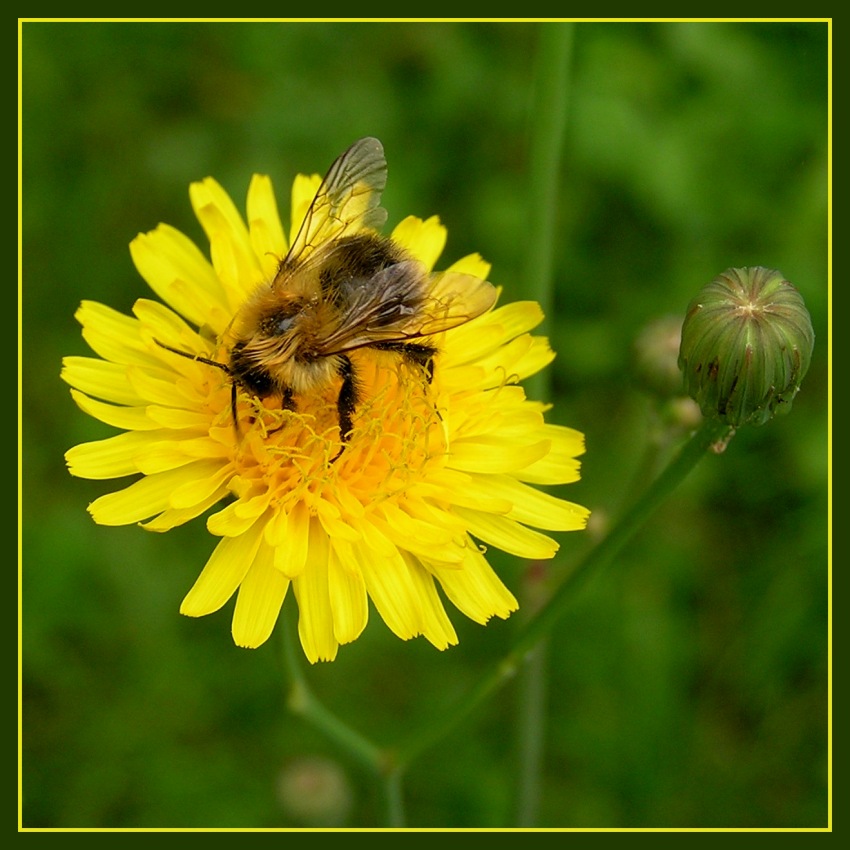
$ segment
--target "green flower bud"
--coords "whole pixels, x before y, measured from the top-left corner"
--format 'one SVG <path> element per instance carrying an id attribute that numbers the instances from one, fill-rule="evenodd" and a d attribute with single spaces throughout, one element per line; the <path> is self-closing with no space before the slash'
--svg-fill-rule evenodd
<path id="1" fill-rule="evenodd" d="M 669 398 L 682 395 L 682 378 L 677 362 L 681 338 L 681 318 L 676 315 L 665 315 L 651 321 L 641 329 L 634 343 L 634 370 L 636 376 L 646 390 L 663 398 Z"/>
<path id="2" fill-rule="evenodd" d="M 814 335 L 809 314 L 799 293 L 778 271 L 761 267 L 726 270 L 702 289 L 698 296 L 690 303 L 682 329 L 682 339 L 679 354 L 679 367 L 683 372 L 687 391 L 698 403 L 704 416 L 719 419 L 734 427 L 746 424 L 763 424 L 778 413 L 789 409 L 809 366 L 814 342 Z"/>

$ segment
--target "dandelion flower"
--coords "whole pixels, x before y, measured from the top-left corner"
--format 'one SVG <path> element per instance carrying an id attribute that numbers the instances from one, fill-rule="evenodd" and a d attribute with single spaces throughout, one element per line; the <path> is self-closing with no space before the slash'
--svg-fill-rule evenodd
<path id="1" fill-rule="evenodd" d="M 576 430 L 544 422 L 545 405 L 528 399 L 518 382 L 544 368 L 554 357 L 546 339 L 529 333 L 543 319 L 539 306 L 531 301 L 495 307 L 429 336 L 424 350 L 433 354 L 427 370 L 390 347 L 357 347 L 346 356 L 356 377 L 356 404 L 350 404 L 350 430 L 341 426 L 343 375 L 291 396 L 250 391 L 234 377 L 232 333 L 243 306 L 280 273 L 282 261 L 308 225 L 316 235 L 310 250 L 341 237 L 340 222 L 332 213 L 318 221 L 315 197 L 327 185 L 329 178 L 297 176 L 291 192 L 291 228 L 286 238 L 269 177 L 255 175 L 248 190 L 246 220 L 220 185 L 210 178 L 190 186 L 191 203 L 210 243 L 210 261 L 185 235 L 165 224 L 134 238 L 129 248 L 137 269 L 162 302 L 139 298 L 130 317 L 99 303 L 84 301 L 76 315 L 95 357 L 66 357 L 61 372 L 81 410 L 123 433 L 69 449 L 65 456 L 71 473 L 91 480 L 138 476 L 129 486 L 96 499 L 88 508 L 95 521 L 106 526 L 136 523 L 160 533 L 209 512 L 206 526 L 219 541 L 179 610 L 193 618 L 217 611 L 236 593 L 232 637 L 240 647 L 258 647 L 270 636 L 290 585 L 297 601 L 299 638 L 310 662 L 335 659 L 339 645 L 355 640 L 367 625 L 369 599 L 391 631 L 404 640 L 421 635 L 439 649 L 458 643 L 443 598 L 477 623 L 510 616 L 518 603 L 485 559 L 486 547 L 496 547 L 525 559 L 551 559 L 559 545 L 543 532 L 583 529 L 589 511 L 535 488 L 577 481 L 584 437 Z M 391 233 L 393 243 L 431 274 L 447 239 L 439 219 L 407 217 Z M 476 253 L 428 279 L 438 283 L 454 273 L 486 282 L 490 266 Z M 372 232 L 379 208 L 368 204 L 344 221 L 347 236 Z"/>

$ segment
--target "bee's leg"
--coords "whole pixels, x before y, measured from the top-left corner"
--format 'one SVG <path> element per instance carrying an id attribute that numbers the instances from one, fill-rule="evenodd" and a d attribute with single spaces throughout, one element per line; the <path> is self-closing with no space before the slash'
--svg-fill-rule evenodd
<path id="1" fill-rule="evenodd" d="M 425 370 L 428 383 L 432 383 L 434 372 L 434 357 L 438 350 L 433 347 L 419 343 L 395 342 L 385 342 L 375 343 L 373 347 L 380 350 L 395 351 L 399 353 L 409 362 L 419 365 Z"/>
<path id="2" fill-rule="evenodd" d="M 405 351 L 405 357 L 423 368 L 426 374 L 427 383 L 430 385 L 433 381 L 434 371 L 434 357 L 435 351 L 425 346 L 417 345 L 417 349 L 422 349 L 413 353 Z"/>
<path id="3" fill-rule="evenodd" d="M 332 463 L 336 461 L 342 453 L 353 429 L 353 423 L 352 418 L 355 410 L 359 395 L 357 383 L 352 363 L 346 355 L 339 355 L 338 374 L 343 378 L 337 404 L 340 434 L 342 445 L 336 456 L 332 459 Z"/>
<path id="4" fill-rule="evenodd" d="M 424 370 L 428 385 L 432 383 L 434 375 L 434 358 L 438 351 L 435 347 L 419 343 L 412 343 L 397 341 L 375 343 L 373 347 L 377 349 L 397 352 L 409 363 L 415 364 Z M 442 416 L 435 404 L 434 411 L 441 421 Z"/>
<path id="5" fill-rule="evenodd" d="M 235 380 L 231 380 L 231 415 L 237 442 L 240 440 L 240 432 L 238 420 L 237 401 L 237 384 Z"/>

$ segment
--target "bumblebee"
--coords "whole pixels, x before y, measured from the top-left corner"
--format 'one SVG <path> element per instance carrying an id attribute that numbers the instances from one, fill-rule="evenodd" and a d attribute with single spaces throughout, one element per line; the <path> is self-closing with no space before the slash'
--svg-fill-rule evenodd
<path id="1" fill-rule="evenodd" d="M 487 311 L 496 300 L 496 290 L 490 283 L 470 275 L 447 272 L 433 275 L 393 240 L 378 233 L 387 216 L 379 201 L 386 184 L 387 168 L 382 145 L 376 138 L 360 139 L 335 160 L 321 184 L 296 237 L 271 281 L 262 283 L 239 310 L 227 334 L 228 360 L 223 363 L 157 343 L 172 352 L 221 369 L 231 378 L 233 419 L 237 423 L 237 389 L 262 399 L 278 395 L 283 409 L 296 410 L 297 397 L 317 392 L 341 379 L 337 404 L 340 438 L 343 451 L 352 431 L 352 419 L 361 395 L 350 353 L 367 348 L 396 353 L 403 361 L 421 366 L 430 383 L 438 348 L 432 336 L 460 325 Z"/>

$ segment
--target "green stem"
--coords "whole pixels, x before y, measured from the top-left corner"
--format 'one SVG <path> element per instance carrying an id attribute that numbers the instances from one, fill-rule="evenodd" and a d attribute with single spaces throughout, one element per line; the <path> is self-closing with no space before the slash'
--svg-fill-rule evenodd
<path id="1" fill-rule="evenodd" d="M 403 828 L 406 824 L 403 800 L 402 785 L 403 769 L 395 768 L 385 772 L 383 784 L 385 800 L 387 826 L 394 828 Z"/>
<path id="2" fill-rule="evenodd" d="M 632 537 L 637 533 L 654 511 L 688 475 L 711 447 L 730 435 L 729 425 L 712 420 L 705 420 L 699 429 L 683 447 L 645 493 L 619 521 L 611 531 L 562 582 L 549 601 L 518 636 L 511 651 L 511 656 L 520 659 L 532 648 L 541 637 L 548 633 L 563 611 L 578 587 L 594 572 L 609 564 Z"/>
<path id="3" fill-rule="evenodd" d="M 525 277 L 532 296 L 541 306 L 545 317 L 551 316 L 554 305 L 554 266 L 559 217 L 559 190 L 569 96 L 573 25 L 565 23 L 541 25 L 538 29 L 539 38 L 534 100 L 531 112 L 529 203 Z M 546 723 L 546 695 L 547 671 L 545 642 L 541 642 L 521 672 L 517 690 L 518 771 L 517 825 L 527 827 L 537 824 Z M 526 390 L 531 397 L 545 399 L 550 396 L 549 371 L 542 371 L 525 382 Z M 529 603 L 529 595 L 538 591 L 534 567 L 531 563 L 527 568 L 532 576 L 527 584 L 524 605 L 525 610 L 535 610 Z"/>
<path id="4" fill-rule="evenodd" d="M 540 25 L 535 91 L 531 114 L 529 165 L 529 192 L 527 216 L 525 279 L 531 297 L 539 303 L 546 317 L 551 316 L 554 305 L 554 267 L 558 244 L 556 237 L 559 231 L 559 212 L 563 202 L 561 190 L 561 171 L 569 96 L 569 74 L 574 25 L 566 23 Z M 539 398 L 550 373 L 543 371 L 523 382 L 530 395 Z M 547 331 L 546 318 L 542 330 Z"/>
<path id="5" fill-rule="evenodd" d="M 400 767 L 411 763 L 417 756 L 446 735 L 520 668 L 529 652 L 549 631 L 571 602 L 578 587 L 592 575 L 610 563 L 642 526 L 653 512 L 693 469 L 711 446 L 730 436 L 730 427 L 721 423 L 706 420 L 634 506 L 627 512 L 612 530 L 561 583 L 551 598 L 517 635 L 508 654 L 483 675 L 457 704 L 446 710 L 436 713 L 431 721 L 411 735 L 396 748 L 396 762 Z"/>
<path id="6" fill-rule="evenodd" d="M 548 641 L 543 640 L 531 651 L 517 681 L 518 701 L 518 792 L 516 804 L 516 826 L 529 828 L 537 825 L 542 783 L 541 779 L 544 759 L 548 684 Z"/>
<path id="7" fill-rule="evenodd" d="M 352 728 L 324 706 L 309 688 L 300 663 L 300 653 L 293 635 L 295 628 L 288 606 L 284 605 L 281 615 L 281 631 L 283 635 L 284 661 L 291 683 L 286 702 L 291 711 L 320 730 L 344 752 L 367 769 L 381 781 L 384 794 L 387 827 L 402 828 L 405 823 L 402 783 L 403 769 L 395 761 L 389 751 L 381 748 Z"/>
<path id="8" fill-rule="evenodd" d="M 293 637 L 294 625 L 290 621 L 289 606 L 283 605 L 281 631 L 284 637 L 284 658 L 291 683 L 287 699 L 289 709 L 319 729 L 330 739 L 336 742 L 342 750 L 374 774 L 381 775 L 385 773 L 386 758 L 383 750 L 349 726 L 329 710 L 318 700 L 309 687 L 300 665 L 298 649 Z"/>

